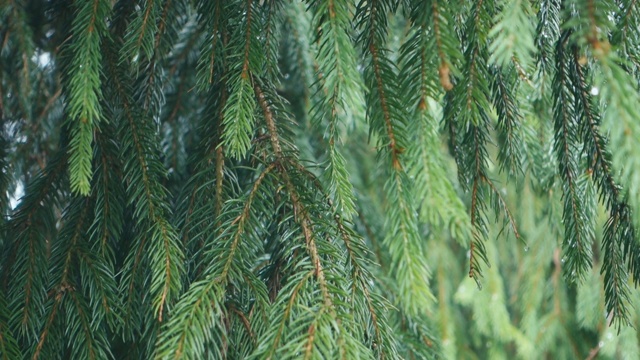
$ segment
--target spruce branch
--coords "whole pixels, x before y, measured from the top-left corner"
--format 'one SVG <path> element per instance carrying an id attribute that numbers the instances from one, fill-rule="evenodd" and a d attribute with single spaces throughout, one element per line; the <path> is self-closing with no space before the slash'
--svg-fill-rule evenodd
<path id="1" fill-rule="evenodd" d="M 499 190 L 495 186 L 494 182 L 485 176 L 481 176 L 482 181 L 487 185 L 490 190 L 491 196 L 494 200 L 495 205 L 494 206 L 496 214 L 500 211 L 504 214 L 506 223 L 509 227 L 516 239 L 517 240 L 522 240 L 516 223 L 515 218 L 510 210 L 506 201 Z"/>
<path id="2" fill-rule="evenodd" d="M 286 305 L 283 312 L 279 312 L 279 318 L 277 330 L 274 335 L 273 339 L 269 341 L 270 345 L 268 358 L 272 358 L 277 350 L 286 327 L 286 322 L 290 319 L 292 310 L 295 304 L 298 299 L 298 295 L 302 287 L 315 275 L 315 271 L 312 269 L 306 272 L 297 271 L 298 276 L 303 275 L 300 279 L 291 279 L 299 281 L 291 281 L 290 284 L 295 285 L 290 293 L 286 288 L 281 289 L 281 293 L 290 295 L 285 303 Z M 277 302 L 284 302 L 285 298 L 278 296 Z M 281 309 L 276 302 L 275 308 Z"/>
<path id="3" fill-rule="evenodd" d="M 103 125 L 104 132 L 98 133 L 96 137 L 96 149 L 97 155 L 95 159 L 96 165 L 96 176 L 94 180 L 97 184 L 93 184 L 94 192 L 96 197 L 95 218 L 90 231 L 91 237 L 101 256 L 112 261 L 114 256 L 113 252 L 114 246 L 122 231 L 124 220 L 124 190 L 121 184 L 122 175 L 117 146 L 111 142 L 106 134 L 116 130 L 110 125 Z"/>
<path id="4" fill-rule="evenodd" d="M 279 164 L 280 173 L 290 195 L 296 218 L 302 228 L 304 236 L 315 271 L 315 275 L 319 282 L 325 303 L 328 308 L 332 308 L 332 301 L 328 291 L 323 267 L 321 263 L 311 227 L 311 223 L 304 206 L 301 202 L 298 194 L 287 172 L 282 168 L 282 164 Z M 279 163 L 283 160 L 282 146 L 281 146 L 274 117 L 263 93 L 260 87 L 254 83 L 255 92 L 262 110 L 269 134 L 271 143 L 275 153 L 276 159 Z"/>
<path id="5" fill-rule="evenodd" d="M 560 0 L 542 0 L 540 3 L 540 8 L 537 15 L 537 22 L 535 43 L 537 50 L 537 65 L 539 66 L 541 75 L 546 73 L 551 70 L 553 59 L 555 58 L 553 45 L 559 37 L 560 31 Z"/>
<path id="6" fill-rule="evenodd" d="M 134 213 L 140 226 L 149 230 L 151 253 L 149 257 L 152 269 L 152 278 L 151 285 L 154 301 L 154 309 L 158 319 L 162 322 L 163 312 L 167 303 L 172 301 L 180 289 L 183 269 L 183 255 L 175 230 L 166 217 L 169 212 L 169 208 L 166 203 L 166 190 L 159 182 L 164 175 L 162 165 L 154 153 L 158 149 L 154 146 L 149 147 L 152 140 L 148 120 L 140 121 L 136 115 L 141 113 L 133 102 L 124 81 L 120 78 L 123 71 L 111 58 L 107 62 L 111 73 L 117 75 L 111 80 L 122 106 L 124 114 L 121 125 L 124 138 L 122 152 L 134 154 L 125 161 L 124 168 L 129 198 L 129 202 L 135 205 L 136 209 Z"/>
<path id="7" fill-rule="evenodd" d="M 110 6 L 106 0 L 83 1 L 77 4 L 77 13 L 73 21 L 72 28 L 73 41 L 71 48 L 73 55 L 70 67 L 70 76 L 67 94 L 69 98 L 68 109 L 70 117 L 71 136 L 69 152 L 69 167 L 71 186 L 72 191 L 87 196 L 90 191 L 90 184 L 92 173 L 92 150 L 93 134 L 102 117 L 100 104 L 101 92 L 101 68 L 102 56 L 100 51 L 102 39 L 108 34 L 104 20 L 109 14 Z"/>
<path id="8" fill-rule="evenodd" d="M 350 38 L 351 25 L 349 21 L 350 12 L 349 5 L 339 1 L 330 0 L 326 1 L 316 1 L 311 4 L 317 8 L 313 22 L 318 31 L 316 43 L 318 48 L 316 55 L 317 73 L 318 78 L 315 97 L 319 99 L 311 111 L 312 121 L 317 127 L 326 129 L 328 160 L 326 164 L 328 187 L 337 208 L 343 216 L 350 218 L 355 212 L 355 199 L 347 168 L 346 160 L 339 150 L 339 146 L 342 142 L 340 134 L 347 128 L 352 128 L 356 120 L 363 112 L 362 106 L 363 100 L 361 77 L 357 68 L 356 53 Z"/>
<path id="9" fill-rule="evenodd" d="M 498 155 L 498 160 L 503 171 L 508 171 L 510 175 L 514 176 L 523 169 L 522 160 L 522 156 L 523 142 L 519 130 L 521 128 L 522 118 L 520 107 L 515 95 L 517 92 L 514 83 L 515 74 L 513 69 L 510 70 L 494 68 L 491 72 L 493 76 L 491 85 L 492 91 L 492 101 L 498 114 L 498 120 L 496 128 L 499 132 L 499 136 L 500 145 Z"/>
<path id="10" fill-rule="evenodd" d="M 381 359 L 387 357 L 393 358 L 396 351 L 396 344 L 390 333 L 391 330 L 386 321 L 385 307 L 375 295 L 371 293 L 370 284 L 373 280 L 373 276 L 369 270 L 370 264 L 367 256 L 369 251 L 361 238 L 357 237 L 352 230 L 347 227 L 341 217 L 336 214 L 335 221 L 338 233 L 344 243 L 347 253 L 349 261 L 353 269 L 352 278 L 354 290 L 352 294 L 352 298 L 355 303 L 354 307 L 358 305 L 357 302 L 360 297 L 364 296 L 365 302 L 373 329 L 374 337 L 372 345 Z"/>
<path id="11" fill-rule="evenodd" d="M 401 295 L 403 308 L 410 314 L 417 314 L 423 309 L 427 309 L 434 298 L 430 291 L 426 280 L 429 276 L 429 270 L 424 258 L 422 240 L 418 231 L 418 220 L 410 196 L 413 184 L 407 175 L 402 156 L 409 143 L 406 120 L 406 113 L 399 101 L 400 91 L 395 66 L 390 60 L 385 45 L 387 29 L 387 15 L 393 7 L 389 1 L 380 1 L 366 2 L 362 1 L 358 6 L 356 18 L 363 29 L 360 35 L 363 48 L 367 55 L 368 66 L 365 72 L 365 81 L 371 90 L 367 98 L 368 114 L 371 131 L 379 136 L 378 152 L 389 162 L 384 164 L 388 179 L 385 185 L 385 192 L 388 198 L 387 215 L 385 222 L 386 235 L 384 239 L 384 244 L 390 253 L 392 261 L 391 267 Z"/>
<path id="12" fill-rule="evenodd" d="M 223 335 L 217 333 L 222 332 L 220 320 L 222 313 L 221 305 L 218 300 L 220 297 L 221 289 L 218 282 L 211 279 L 207 279 L 194 283 L 189 290 L 188 295 L 183 297 L 176 306 L 174 311 L 176 315 L 169 320 L 165 326 L 165 332 L 161 335 L 156 358 L 160 359 L 167 358 L 179 359 L 193 355 L 200 354 L 205 354 L 204 341 L 199 341 L 200 338 L 216 340 L 221 340 Z M 223 357 L 216 345 L 208 349 L 216 356 Z"/>
<path id="13" fill-rule="evenodd" d="M 4 292 L 0 296 L 0 355 L 2 360 L 9 360 L 22 357 L 21 351 L 17 341 L 9 324 L 9 309 Z"/>
<path id="14" fill-rule="evenodd" d="M 225 105 L 223 120 L 224 128 L 222 143 L 230 156 L 239 159 L 244 157 L 250 148 L 255 124 L 255 102 L 252 84 L 253 73 L 258 71 L 258 64 L 263 58 L 255 53 L 259 46 L 258 41 L 254 39 L 259 31 L 258 20 L 253 18 L 253 8 L 252 1 L 248 0 L 245 10 L 247 14 L 243 24 L 243 39 L 236 49 L 230 68 L 231 76 L 229 82 L 230 91 L 229 99 Z"/>
<path id="15" fill-rule="evenodd" d="M 211 260 L 204 271 L 203 279 L 194 283 L 189 290 L 181 299 L 175 311 L 175 317 L 167 324 L 158 344 L 161 350 L 158 354 L 158 358 L 180 358 L 184 355 L 190 357 L 204 355 L 204 340 L 200 346 L 193 346 L 206 327 L 217 329 L 215 333 L 208 330 L 204 333 L 205 341 L 212 341 L 219 337 L 224 339 L 226 330 L 223 325 L 223 317 L 227 310 L 223 310 L 224 304 L 224 297 L 229 294 L 224 289 L 230 284 L 238 282 L 238 276 L 242 274 L 247 251 L 250 245 L 245 242 L 255 237 L 255 211 L 253 203 L 256 196 L 262 197 L 261 193 L 268 192 L 260 186 L 276 168 L 276 164 L 272 163 L 266 167 L 255 180 L 250 191 L 240 202 L 241 208 L 237 210 L 234 201 L 224 208 L 216 221 L 223 230 L 213 243 L 208 256 Z M 216 304 L 217 310 L 206 307 L 199 300 L 206 297 Z M 221 354 L 225 352 L 224 347 L 215 349 Z M 194 325 L 193 317 L 198 317 Z M 223 223 L 221 219 L 227 219 Z"/>
<path id="16" fill-rule="evenodd" d="M 533 35 L 534 26 L 530 18 L 531 6 L 529 1 L 519 0 L 513 1 L 506 1 L 501 4 L 502 8 L 498 14 L 494 17 L 494 24 L 488 35 L 492 40 L 489 46 L 490 57 L 488 61 L 504 68 L 514 58 L 527 69 L 532 62 L 533 54 L 535 50 Z"/>
<path id="17" fill-rule="evenodd" d="M 488 96 L 490 92 L 487 78 L 491 78 L 487 64 L 489 55 L 486 42 L 492 11 L 491 4 L 481 1 L 472 5 L 465 26 L 467 36 L 463 43 L 466 62 L 462 72 L 462 78 L 450 94 L 451 100 L 445 108 L 445 118 L 448 122 L 456 160 L 459 180 L 465 190 L 470 191 L 471 203 L 469 212 L 471 223 L 474 227 L 469 255 L 469 274 L 480 287 L 481 261 L 488 265 L 488 258 L 484 241 L 487 237 L 486 202 L 486 194 L 495 194 L 488 182 L 487 174 L 489 130 L 490 120 L 488 111 L 491 107 Z M 454 120 L 454 116 L 459 116 L 459 119 Z"/>
<path id="18" fill-rule="evenodd" d="M 610 213 L 610 221 L 618 221 L 613 218 L 620 217 L 620 227 L 628 230 L 622 232 L 621 241 L 631 272 L 634 276 L 638 273 L 638 266 L 635 260 L 640 254 L 640 248 L 634 245 L 634 235 L 636 231 L 632 222 L 626 223 L 627 217 L 619 215 L 619 211 L 624 214 L 625 210 L 616 209 L 628 209 L 629 205 L 621 193 L 622 189 L 615 181 L 611 172 L 611 156 L 609 152 L 607 139 L 601 135 L 599 130 L 600 120 L 599 114 L 596 110 L 592 97 L 588 91 L 588 87 L 582 67 L 579 60 L 579 55 L 576 48 L 573 57 L 576 77 L 576 97 L 581 100 L 576 103 L 582 106 L 582 118 L 581 131 L 584 141 L 584 149 L 592 178 L 596 184 L 601 200 Z M 615 229 L 612 227 L 605 227 L 605 231 Z"/>
<path id="19" fill-rule="evenodd" d="M 576 274 L 580 279 L 587 269 L 591 267 L 591 245 L 595 238 L 593 223 L 588 215 L 590 211 L 589 206 L 584 200 L 586 195 L 585 182 L 581 181 L 576 154 L 580 148 L 578 133 L 578 124 L 576 123 L 574 101 L 571 91 L 573 85 L 570 81 L 570 54 L 565 47 L 570 34 L 566 31 L 556 45 L 556 76 L 553 89 L 556 138 L 555 145 L 560 173 L 563 183 L 564 204 L 563 217 L 565 228 L 565 234 L 563 246 L 567 255 L 567 262 L 563 268 L 570 274 Z"/>
<path id="20" fill-rule="evenodd" d="M 628 286 L 628 277 L 626 269 L 624 267 L 624 259 L 623 250 L 618 241 L 619 236 L 634 238 L 635 233 L 626 227 L 629 219 L 625 219 L 629 213 L 629 209 L 622 206 L 611 209 L 610 217 L 605 225 L 604 235 L 602 242 L 602 249 L 605 255 L 603 259 L 601 273 L 604 277 L 605 304 L 607 315 L 612 317 L 613 321 L 619 332 L 623 325 L 629 324 L 630 320 L 629 308 L 630 296 L 630 290 Z"/>
<path id="21" fill-rule="evenodd" d="M 612 168 L 618 172 L 621 179 L 630 179 L 622 184 L 625 188 L 624 199 L 628 201 L 633 212 L 640 207 L 640 203 L 636 195 L 640 194 L 640 188 L 635 180 L 639 175 L 636 168 L 635 148 L 631 144 L 635 134 L 640 134 L 640 128 L 636 121 L 640 116 L 635 106 L 635 99 L 639 99 L 636 83 L 632 82 L 623 68 L 619 65 L 621 61 L 615 53 L 607 53 L 602 49 L 594 49 L 594 53 L 602 68 L 602 77 L 596 78 L 596 85 L 603 96 L 609 104 L 604 113 L 602 126 L 609 133 L 612 152 L 611 160 Z M 637 271 L 640 267 L 636 255 L 640 250 L 636 243 L 625 236 L 622 240 L 625 244 L 624 258 L 628 260 L 629 266 L 633 269 L 634 281 L 637 285 L 636 275 L 640 275 Z M 633 228 L 637 229 L 640 223 L 635 215 L 632 222 Z"/>
<path id="22" fill-rule="evenodd" d="M 417 194 L 416 198 L 423 200 L 417 203 L 421 220 L 437 228 L 443 223 L 451 225 L 452 235 L 464 243 L 471 237 L 468 215 L 453 186 L 446 175 L 443 159 L 440 155 L 438 127 L 435 123 L 439 113 L 434 99 L 439 96 L 438 82 L 447 90 L 451 90 L 453 86 L 449 78 L 449 67 L 461 57 L 458 40 L 449 28 L 439 29 L 440 25 L 452 23 L 447 9 L 435 1 L 431 2 L 416 2 L 410 13 L 411 20 L 420 26 L 400 48 L 400 87 L 406 103 L 410 105 L 409 114 L 412 118 L 407 127 L 407 133 L 412 134 L 406 154 L 407 173 L 415 179 L 413 191 Z M 439 205 L 443 203 L 452 204 L 451 208 Z M 446 66 L 446 78 L 443 78 L 443 66 Z M 429 29 L 433 27 L 435 42 Z M 440 68 L 438 74 L 432 70 L 436 67 Z"/>
<path id="23" fill-rule="evenodd" d="M 51 207 L 59 201 L 59 191 L 66 168 L 67 157 L 64 151 L 60 151 L 57 155 L 51 159 L 42 173 L 35 177 L 32 183 L 27 186 L 24 197 L 6 225 L 10 235 L 8 243 L 8 259 L 3 268 L 3 286 L 12 290 L 8 292 L 11 314 L 10 325 L 15 329 L 19 338 L 26 338 L 34 341 L 41 322 L 42 311 L 41 304 L 46 300 L 45 285 L 47 278 L 46 269 L 44 265 L 48 264 L 46 253 L 46 238 L 55 234 L 55 226 Z"/>
<path id="24" fill-rule="evenodd" d="M 79 336 L 69 345 L 71 356 L 90 359 L 105 358 L 110 353 L 106 339 L 105 329 L 103 322 L 105 309 L 100 307 L 90 307 L 91 300 L 85 302 L 85 297 L 97 295 L 90 290 L 94 290 L 102 296 L 109 296 L 105 293 L 115 291 L 115 281 L 112 286 L 104 287 L 99 276 L 94 278 L 85 273 L 86 267 L 92 268 L 94 262 L 85 252 L 88 248 L 85 240 L 93 214 L 94 199 L 90 197 L 81 198 L 75 197 L 69 204 L 63 217 L 64 225 L 57 239 L 52 245 L 52 275 L 51 282 L 48 286 L 50 296 L 47 319 L 40 333 L 39 339 L 32 356 L 34 360 L 43 357 L 54 357 L 56 345 L 46 345 L 55 342 L 59 342 L 65 331 L 71 331 Z M 109 278 L 112 274 L 107 273 L 105 278 Z M 80 263 L 81 267 L 75 267 L 76 263 Z"/>
<path id="25" fill-rule="evenodd" d="M 437 0 L 433 0 L 431 3 L 433 29 L 436 42 L 437 53 L 440 60 L 438 71 L 440 80 L 440 83 L 444 90 L 449 91 L 453 88 L 449 75 L 451 71 L 451 61 L 448 60 L 446 54 L 453 54 L 458 55 L 454 40 L 456 38 L 452 34 L 443 32 L 451 29 L 451 27 L 446 27 L 453 22 L 447 17 L 446 8 L 441 8 Z M 423 33 L 427 31 L 426 24 L 421 24 Z"/>
<path id="26" fill-rule="evenodd" d="M 140 63 L 142 54 L 146 59 L 152 59 L 154 51 L 154 42 L 158 28 L 158 19 L 160 11 L 160 0 L 145 0 L 139 10 L 136 9 L 132 20 L 127 27 L 123 46 L 121 50 L 120 61 L 135 64 Z"/>

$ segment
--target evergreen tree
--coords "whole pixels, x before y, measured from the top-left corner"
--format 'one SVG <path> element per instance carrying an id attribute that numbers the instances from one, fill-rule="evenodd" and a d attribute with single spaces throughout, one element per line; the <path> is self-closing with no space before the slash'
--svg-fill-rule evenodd
<path id="1" fill-rule="evenodd" d="M 640 358 L 640 290 L 640 109 L 640 3 L 633 0 L 224 0 L 1 0 L 0 5 L 0 281 L 0 359 L 361 359 Z"/>

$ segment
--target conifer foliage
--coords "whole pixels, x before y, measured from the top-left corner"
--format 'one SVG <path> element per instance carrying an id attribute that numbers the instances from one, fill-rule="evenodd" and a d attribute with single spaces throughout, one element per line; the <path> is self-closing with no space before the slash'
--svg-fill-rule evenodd
<path id="1" fill-rule="evenodd" d="M 0 8 L 0 359 L 265 359 L 530 358 L 640 357 L 637 329 L 640 320 L 640 166 L 640 2 L 628 0 L 2 0 Z"/>

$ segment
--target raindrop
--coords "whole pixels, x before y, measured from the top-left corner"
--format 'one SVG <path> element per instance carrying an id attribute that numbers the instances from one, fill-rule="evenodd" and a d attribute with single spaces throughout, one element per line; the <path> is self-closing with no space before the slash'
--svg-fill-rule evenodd
<path id="1" fill-rule="evenodd" d="M 611 340 L 613 338 L 613 334 L 611 332 L 607 332 L 606 336 L 607 340 Z"/>
<path id="2" fill-rule="evenodd" d="M 529 250 L 529 246 L 525 246 L 524 249 L 525 252 L 528 252 Z"/>
<path id="3" fill-rule="evenodd" d="M 595 87 L 592 87 L 590 91 L 591 95 L 596 96 L 599 94 L 599 88 L 594 86 Z"/>
<path id="4" fill-rule="evenodd" d="M 600 341 L 598 344 L 598 345 L 601 349 L 604 345 L 604 342 Z"/>

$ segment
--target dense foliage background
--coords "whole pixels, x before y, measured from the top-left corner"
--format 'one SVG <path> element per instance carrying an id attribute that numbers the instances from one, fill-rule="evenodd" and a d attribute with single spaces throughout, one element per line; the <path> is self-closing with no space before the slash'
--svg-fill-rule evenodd
<path id="1" fill-rule="evenodd" d="M 512 359 L 639 358 L 640 292 L 634 287 L 640 279 L 640 92 L 640 3 L 634 0 L 350 0 L 0 0 L 0 317 L 0 359 L 223 359 L 335 359 L 385 358 Z"/>

